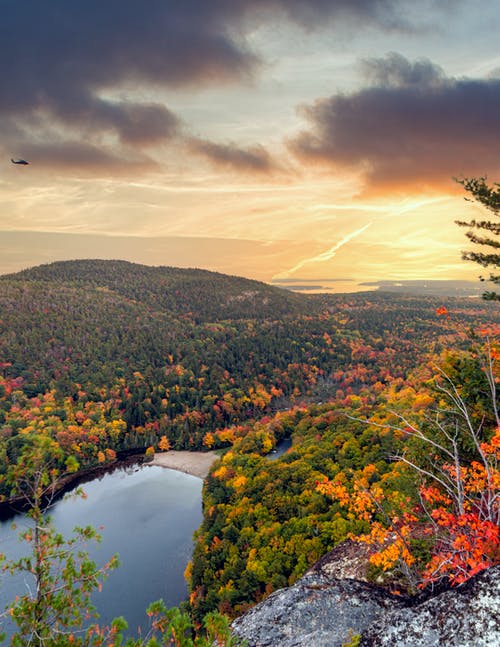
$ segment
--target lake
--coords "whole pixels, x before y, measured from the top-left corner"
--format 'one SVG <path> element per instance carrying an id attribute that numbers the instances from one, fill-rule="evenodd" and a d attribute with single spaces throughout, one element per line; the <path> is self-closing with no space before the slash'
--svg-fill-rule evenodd
<path id="1" fill-rule="evenodd" d="M 147 626 L 145 610 L 151 601 L 162 598 L 167 606 L 176 606 L 188 596 L 183 573 L 192 553 L 192 535 L 202 520 L 201 494 L 203 481 L 193 476 L 156 466 L 129 466 L 115 470 L 83 485 L 87 498 L 66 498 L 57 502 L 50 513 L 55 525 L 67 538 L 75 526 L 91 525 L 101 529 L 102 543 L 88 545 L 88 553 L 101 566 L 115 553 L 119 554 L 121 566 L 110 574 L 104 583 L 102 592 L 94 594 L 93 601 L 100 615 L 100 622 L 107 625 L 114 616 L 123 615 L 128 621 L 131 635 L 139 625 Z M 27 526 L 29 520 L 22 514 L 0 524 L 0 551 L 12 558 L 20 556 L 24 545 L 17 540 L 18 531 Z M 23 593 L 26 587 L 21 578 L 13 578 L 4 574 L 1 581 L 0 610 L 18 593 Z M 17 530 L 12 529 L 13 522 L 17 524 Z"/>

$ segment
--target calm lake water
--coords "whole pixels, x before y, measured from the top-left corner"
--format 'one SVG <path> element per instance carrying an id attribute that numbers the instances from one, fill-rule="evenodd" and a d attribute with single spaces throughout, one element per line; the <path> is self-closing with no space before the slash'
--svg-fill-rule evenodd
<path id="1" fill-rule="evenodd" d="M 163 598 L 167 606 L 176 606 L 187 597 L 187 588 L 182 574 L 193 552 L 192 534 L 202 521 L 201 492 L 203 483 L 201 479 L 172 470 L 154 466 L 135 466 L 116 470 L 82 486 L 88 498 L 67 498 L 56 503 L 51 513 L 55 525 L 67 538 L 75 526 L 91 525 L 101 529 L 102 543 L 88 545 L 88 552 L 100 566 L 115 553 L 119 554 L 121 566 L 110 574 L 104 583 L 102 592 L 94 595 L 94 602 L 100 615 L 100 622 L 107 625 L 113 617 L 123 615 L 127 620 L 132 635 L 139 625 L 147 626 L 145 610 L 151 601 Z M 12 558 L 20 555 L 24 545 L 17 540 L 18 532 L 27 525 L 27 519 L 21 515 L 0 524 L 0 551 Z M 0 584 L 0 610 L 17 594 L 25 591 L 26 583 L 20 578 L 15 579 L 3 574 Z M 12 529 L 12 522 L 17 523 L 17 530 Z"/>

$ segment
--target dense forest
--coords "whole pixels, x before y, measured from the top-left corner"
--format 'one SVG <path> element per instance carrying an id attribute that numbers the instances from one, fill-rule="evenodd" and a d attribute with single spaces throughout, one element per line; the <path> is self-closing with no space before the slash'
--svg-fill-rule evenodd
<path id="1" fill-rule="evenodd" d="M 374 294 L 339 296 L 302 296 L 252 281 L 203 271 L 145 267 L 119 261 L 77 261 L 54 263 L 0 278 L 0 367 L 3 374 L 0 385 L 0 422 L 2 429 L 3 470 L 15 462 L 30 434 L 48 429 L 76 470 L 114 459 L 117 451 L 155 447 L 164 435 L 172 448 L 199 449 L 223 444 L 225 428 L 303 403 L 333 399 L 345 401 L 372 384 L 377 388 L 396 379 L 404 379 L 425 352 L 437 354 L 444 348 L 465 342 L 467 327 L 491 320 L 495 311 L 482 301 L 448 301 L 454 318 L 438 318 L 434 311 L 439 304 L 431 299 Z M 0 485 L 2 496 L 10 496 L 6 481 Z"/>
<path id="2" fill-rule="evenodd" d="M 498 378 L 496 342 L 500 317 L 497 304 L 472 299 L 420 297 L 376 292 L 341 295 L 301 295 L 253 281 L 199 270 L 141 266 L 121 261 L 86 260 L 53 263 L 0 278 L 0 495 L 5 502 L 21 492 L 17 478 L 29 452 L 41 443 L 56 479 L 115 462 L 120 452 L 166 449 L 220 449 L 223 453 L 204 486 L 204 521 L 197 533 L 193 559 L 186 572 L 191 591 L 190 607 L 196 623 L 214 609 L 235 616 L 274 590 L 294 582 L 318 558 L 348 535 L 369 536 L 371 528 L 397 528 L 404 539 L 412 522 L 391 521 L 411 518 L 411 510 L 424 496 L 403 461 L 390 461 L 391 456 L 423 456 L 434 410 L 445 411 L 446 424 L 453 422 L 455 400 L 448 407 L 440 379 L 449 379 L 466 404 L 468 417 L 481 429 L 481 442 L 459 439 L 472 466 L 479 446 L 487 465 L 497 424 L 487 390 Z M 421 572 L 433 557 L 419 529 L 412 558 L 401 549 L 396 557 L 419 563 Z M 394 589 L 406 587 L 387 554 L 373 565 L 373 577 L 379 577 L 389 563 Z M 447 471 L 446 447 L 438 434 L 433 464 L 419 469 Z M 286 436 L 293 439 L 292 448 L 279 460 L 269 460 L 277 443 Z M 371 510 L 364 493 L 379 507 Z M 422 424 L 422 437 L 412 431 Z M 485 347 L 490 364 L 484 369 Z"/>
<path id="3" fill-rule="evenodd" d="M 440 457 L 430 454 L 425 438 L 430 438 L 435 452 L 444 435 L 436 432 L 435 411 L 444 406 L 442 429 L 459 429 L 461 467 L 465 490 L 488 492 L 496 501 L 500 485 L 497 469 L 500 441 L 500 430 L 486 375 L 482 369 L 481 359 L 477 353 L 444 351 L 439 358 L 431 357 L 405 378 L 392 379 L 385 387 L 379 381 L 352 395 L 320 405 L 299 406 L 234 430 L 232 446 L 210 473 L 204 488 L 204 521 L 196 535 L 195 553 L 187 572 L 191 587 L 191 606 L 197 618 L 216 608 L 233 617 L 279 588 L 293 584 L 315 562 L 331 548 L 348 537 L 362 537 L 367 544 L 384 544 L 403 527 L 412 532 L 411 575 L 400 561 L 408 546 L 392 546 L 392 555 L 376 553 L 368 576 L 396 590 L 414 594 L 413 585 L 431 585 L 442 576 L 417 579 L 432 557 L 433 542 L 425 540 L 425 512 L 419 508 L 421 494 L 413 465 L 432 472 L 449 471 L 449 452 L 445 442 L 439 449 Z M 442 369 L 446 371 L 446 382 L 460 384 L 460 402 L 467 403 L 471 426 L 480 430 L 480 438 L 494 443 L 480 445 L 486 468 L 481 466 L 461 412 L 453 409 L 453 398 L 443 398 Z M 498 504 L 491 502 L 494 522 L 483 529 L 485 541 L 480 557 L 463 556 L 466 575 L 487 563 L 486 555 L 492 551 L 492 564 L 498 559 Z M 277 439 L 291 435 L 293 446 L 277 461 L 268 452 Z M 490 470 L 494 482 L 489 485 L 484 470 Z M 463 519 L 459 523 L 461 532 L 467 524 Z M 231 436 L 226 432 L 217 432 L 225 439 Z M 489 546 L 486 532 L 492 532 Z M 425 429 L 423 437 L 415 430 Z M 468 464 L 474 467 L 467 475 Z"/>

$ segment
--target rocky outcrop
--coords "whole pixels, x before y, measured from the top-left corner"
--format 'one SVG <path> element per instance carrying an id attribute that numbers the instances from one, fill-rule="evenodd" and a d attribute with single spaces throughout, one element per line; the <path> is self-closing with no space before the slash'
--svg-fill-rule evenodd
<path id="1" fill-rule="evenodd" d="M 368 577 L 369 557 L 377 550 L 376 546 L 347 539 L 339 544 L 311 567 L 308 573 L 318 573 L 334 579 L 353 579 L 366 582 Z"/>
<path id="2" fill-rule="evenodd" d="M 363 633 L 360 644 L 364 647 L 391 647 L 395 645 L 399 647 L 487 647 L 500 646 L 500 565 L 481 573 L 464 585 L 446 591 L 412 607 L 395 609 L 381 618 Z"/>
<path id="3" fill-rule="evenodd" d="M 275 593 L 232 623 L 234 634 L 247 640 L 249 647 L 340 647 L 351 642 L 353 636 L 360 636 L 362 647 L 489 647 L 500 646 L 500 623 L 498 610 L 500 598 L 500 567 L 493 568 L 480 574 L 464 585 L 438 594 L 420 602 L 393 596 L 380 587 L 354 579 L 340 579 L 348 577 L 350 573 L 363 576 L 363 560 L 351 543 L 345 543 L 320 560 L 307 574 L 292 586 Z"/>
<path id="4" fill-rule="evenodd" d="M 247 640 L 249 647 L 339 647 L 350 640 L 352 636 L 363 631 L 384 614 L 397 607 L 400 602 L 389 594 L 366 583 L 353 580 L 337 580 L 320 573 L 308 573 L 291 587 L 277 591 L 264 601 L 233 622 L 233 633 L 238 636 Z"/>

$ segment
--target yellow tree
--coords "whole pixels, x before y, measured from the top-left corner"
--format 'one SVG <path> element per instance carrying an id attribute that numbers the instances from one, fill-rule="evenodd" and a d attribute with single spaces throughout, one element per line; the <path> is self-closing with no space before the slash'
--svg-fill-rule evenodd
<path id="1" fill-rule="evenodd" d="M 466 400 L 467 386 L 458 384 L 442 369 L 438 369 L 437 391 L 438 399 L 437 407 L 423 420 L 416 422 L 396 412 L 391 412 L 396 422 L 365 420 L 367 424 L 394 430 L 408 439 L 403 452 L 393 458 L 401 468 L 412 474 L 419 485 L 417 501 L 384 487 L 384 479 L 377 478 L 374 465 L 354 474 L 350 484 L 346 479 L 322 480 L 316 488 L 347 508 L 350 514 L 367 522 L 371 529 L 365 534 L 354 538 L 379 547 L 369 560 L 384 570 L 400 567 L 412 588 L 446 578 L 453 584 L 460 584 L 481 570 L 500 562 L 500 422 L 497 395 L 499 348 L 487 340 L 484 350 L 481 376 L 470 370 L 468 380 L 478 379 L 485 402 L 481 404 L 480 415 L 475 410 L 476 403 Z M 418 571 L 413 547 L 422 543 L 429 539 L 429 558 Z M 483 408 L 489 401 L 489 411 L 485 414 Z M 485 420 L 490 420 L 489 426 L 485 426 Z"/>
<path id="2" fill-rule="evenodd" d="M 170 450 L 171 446 L 169 441 L 165 435 L 162 435 L 160 439 L 158 446 L 159 450 L 163 452 L 166 452 Z"/>

